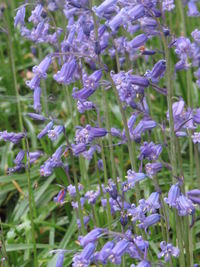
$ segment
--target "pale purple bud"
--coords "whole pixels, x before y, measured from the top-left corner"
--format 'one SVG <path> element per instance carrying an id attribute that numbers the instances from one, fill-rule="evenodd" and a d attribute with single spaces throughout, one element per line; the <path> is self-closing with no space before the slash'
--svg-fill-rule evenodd
<path id="1" fill-rule="evenodd" d="M 103 232 L 103 229 L 99 228 L 95 228 L 97 229 L 94 229 L 87 234 L 83 237 L 81 237 L 80 241 L 80 245 L 84 247 L 89 244 L 89 243 L 94 242 L 100 237 Z"/>
<path id="2" fill-rule="evenodd" d="M 114 32 L 123 24 L 126 11 L 125 12 L 125 8 L 122 8 L 118 14 L 113 17 L 107 24 L 111 29 Z"/>
<path id="3" fill-rule="evenodd" d="M 131 80 L 130 78 L 131 83 L 132 83 L 139 86 L 143 87 L 147 87 L 149 86 L 149 82 L 147 78 L 141 76 L 135 75 L 131 75 Z"/>
<path id="4" fill-rule="evenodd" d="M 18 165 L 21 163 L 24 158 L 25 154 L 25 151 L 24 150 L 20 150 L 16 157 L 14 161 L 15 164 Z"/>
<path id="5" fill-rule="evenodd" d="M 159 60 L 154 66 L 152 70 L 151 71 L 146 73 L 146 76 L 151 79 L 152 82 L 154 83 L 158 83 L 159 79 L 163 77 L 166 70 L 166 61 L 164 60 Z"/>
<path id="6" fill-rule="evenodd" d="M 95 256 L 96 260 L 102 263 L 102 264 L 106 264 L 109 256 L 110 256 L 111 253 L 113 248 L 115 245 L 116 244 L 112 241 L 108 241 L 102 248 L 99 252 L 97 252 Z"/>
<path id="7" fill-rule="evenodd" d="M 38 24 L 36 23 L 40 22 L 41 18 L 41 13 L 42 15 L 43 8 L 41 4 L 38 4 L 35 8 L 31 13 L 31 15 L 28 20 L 30 23 L 31 21 L 35 24 Z"/>
<path id="8" fill-rule="evenodd" d="M 192 0 L 190 0 L 188 3 L 188 10 L 187 15 L 190 17 L 196 17 L 200 15 L 200 11 L 199 13 L 196 3 Z"/>
<path id="9" fill-rule="evenodd" d="M 24 25 L 25 13 L 26 11 L 25 6 L 21 6 L 17 11 L 16 16 L 14 18 L 14 27 L 17 27 L 18 25 L 22 26 Z"/>
<path id="10" fill-rule="evenodd" d="M 86 111 L 91 110 L 96 108 L 94 103 L 90 101 L 79 101 L 78 99 L 77 104 L 77 108 L 80 113 L 84 113 Z"/>
<path id="11" fill-rule="evenodd" d="M 27 117 L 28 116 L 33 119 L 36 120 L 43 121 L 47 120 L 44 116 L 36 113 L 27 113 Z"/>
<path id="12" fill-rule="evenodd" d="M 66 85 L 72 83 L 70 82 L 74 81 L 74 76 L 77 69 L 77 63 L 75 59 L 72 59 L 65 63 L 64 63 L 60 71 L 53 75 L 53 77 L 58 83 L 62 83 Z"/>
<path id="13" fill-rule="evenodd" d="M 149 227 L 155 224 L 159 221 L 160 221 L 160 214 L 155 213 L 155 214 L 150 215 L 144 219 L 144 221 L 138 225 L 138 227 L 145 230 L 145 232 L 148 228 Z"/>
<path id="14" fill-rule="evenodd" d="M 48 133 L 53 127 L 54 122 L 52 121 L 48 123 L 45 127 L 37 136 L 38 139 L 40 139 L 44 136 L 48 134 Z"/>
<path id="15" fill-rule="evenodd" d="M 147 176 L 143 173 L 137 173 L 131 170 L 128 170 L 127 173 L 126 179 L 127 177 L 129 187 L 133 188 L 135 185 L 135 183 L 139 182 L 145 179 L 146 177 Z"/>
<path id="16" fill-rule="evenodd" d="M 93 11 L 99 16 L 101 17 L 104 13 L 107 13 L 107 10 L 111 7 L 117 3 L 117 0 L 107 0 L 103 1 L 98 7 L 95 7 L 97 6 L 93 7 Z"/>
<path id="17" fill-rule="evenodd" d="M 137 4 L 139 5 L 136 5 L 127 12 L 131 21 L 134 21 L 144 16 L 145 14 L 145 10 L 143 5 L 141 4 Z"/>
<path id="18" fill-rule="evenodd" d="M 139 47 L 144 45 L 147 41 L 148 39 L 147 35 L 143 34 L 141 34 L 137 36 L 132 40 L 128 43 L 130 48 L 139 48 Z"/>
<path id="19" fill-rule="evenodd" d="M 194 204 L 196 204 L 200 205 L 200 190 L 198 189 L 194 189 L 187 192 L 188 199 L 189 198 Z"/>
<path id="20" fill-rule="evenodd" d="M 42 88 L 38 87 L 34 89 L 33 99 L 34 103 L 34 109 L 38 112 L 40 112 L 41 108 L 40 98 L 41 96 L 41 89 Z"/>
<path id="21" fill-rule="evenodd" d="M 77 156 L 83 152 L 86 151 L 87 148 L 85 144 L 84 143 L 80 143 L 76 145 L 74 144 L 70 145 L 72 146 L 72 150 L 74 155 Z"/>
<path id="22" fill-rule="evenodd" d="M 200 143 L 200 132 L 193 132 L 195 133 L 191 136 L 194 144 L 199 143 Z"/>
<path id="23" fill-rule="evenodd" d="M 64 259 L 64 254 L 65 253 L 61 252 L 59 253 L 58 254 L 56 264 L 56 266 L 54 267 L 63 267 Z"/>
<path id="24" fill-rule="evenodd" d="M 0 132 L 0 140 L 3 139 L 4 141 L 8 141 L 13 143 L 15 144 L 19 143 L 20 140 L 25 137 L 25 134 L 23 133 L 16 133 L 12 132 L 8 133 L 7 131 L 2 131 L 4 132 Z"/>
<path id="25" fill-rule="evenodd" d="M 180 188 L 178 183 L 174 184 L 176 185 L 172 185 L 168 193 L 168 197 L 163 199 L 165 200 L 164 201 L 171 207 L 175 207 L 176 205 L 177 198 L 180 196 Z"/>
<path id="26" fill-rule="evenodd" d="M 95 92 L 95 89 L 91 88 L 82 88 L 81 90 L 77 90 L 77 88 L 74 88 L 73 90 L 72 97 L 75 99 L 82 101 L 84 101 Z"/>

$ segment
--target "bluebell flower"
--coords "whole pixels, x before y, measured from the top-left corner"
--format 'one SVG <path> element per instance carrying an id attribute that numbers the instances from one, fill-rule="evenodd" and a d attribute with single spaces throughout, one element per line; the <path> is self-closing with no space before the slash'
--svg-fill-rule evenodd
<path id="1" fill-rule="evenodd" d="M 92 242 L 93 243 L 98 240 L 98 238 L 102 235 L 103 231 L 103 229 L 101 228 L 96 228 L 92 230 L 87 234 L 83 237 L 81 237 L 79 241 L 80 241 L 80 245 L 84 247 L 90 243 Z"/>
<path id="2" fill-rule="evenodd" d="M 14 18 L 14 27 L 17 27 L 18 25 L 22 26 L 24 25 L 25 13 L 26 11 L 25 6 L 21 6 L 17 11 L 16 16 Z"/>
<path id="3" fill-rule="evenodd" d="M 166 61 L 164 60 L 159 60 L 154 66 L 152 70 L 151 71 L 147 71 L 145 75 L 154 83 L 158 83 L 159 80 L 164 76 L 166 69 Z"/>
<path id="4" fill-rule="evenodd" d="M 160 220 L 160 215 L 157 213 L 150 215 L 145 218 L 139 225 L 138 223 L 138 227 L 145 230 L 145 232 L 147 231 L 148 227 L 149 227 L 159 222 Z"/>
<path id="5" fill-rule="evenodd" d="M 90 101 L 79 101 L 78 99 L 77 104 L 77 108 L 80 113 L 84 113 L 86 111 L 91 110 L 96 108 L 94 103 Z"/>
<path id="6" fill-rule="evenodd" d="M 157 192 L 153 192 L 146 200 L 142 199 L 139 202 L 140 205 L 143 211 L 147 212 L 154 213 L 160 208 L 160 202 L 159 197 L 160 199 L 160 194 Z"/>
<path id="7" fill-rule="evenodd" d="M 72 144 L 71 147 L 74 155 L 77 156 L 86 151 L 87 149 L 86 145 L 84 144 L 86 143 L 77 143 L 79 144 L 74 145 L 76 144 Z"/>
<path id="8" fill-rule="evenodd" d="M 125 8 L 122 8 L 107 24 L 111 29 L 114 32 L 123 24 L 126 12 Z"/>
<path id="9" fill-rule="evenodd" d="M 48 123 L 45 127 L 37 136 L 38 139 L 40 139 L 44 136 L 48 134 L 49 131 L 53 128 L 54 122 L 52 121 Z"/>
<path id="10" fill-rule="evenodd" d="M 102 17 L 104 13 L 107 13 L 107 10 L 115 4 L 117 3 L 117 0 L 104 0 L 98 7 L 94 6 L 96 7 L 93 7 L 93 11 L 97 14 L 95 15 Z"/>
<path id="11" fill-rule="evenodd" d="M 35 75 L 34 75 L 32 79 L 30 81 L 26 81 L 26 85 L 32 90 L 33 90 L 40 87 L 40 83 L 41 77 L 37 74 Z"/>
<path id="12" fill-rule="evenodd" d="M 164 241 L 163 241 L 160 243 L 160 247 L 162 251 L 158 254 L 158 258 L 160 258 L 164 257 L 165 262 L 167 262 L 171 259 L 172 255 L 173 257 L 177 257 L 179 256 L 179 252 L 180 252 L 178 248 L 173 246 L 172 244 L 168 243 L 167 243 Z"/>
<path id="13" fill-rule="evenodd" d="M 200 143 L 200 132 L 194 132 L 192 136 L 191 136 L 194 144 L 199 143 Z"/>
<path id="14" fill-rule="evenodd" d="M 20 150 L 16 157 L 14 161 L 15 164 L 18 165 L 23 161 L 25 155 L 25 151 L 24 150 Z"/>
<path id="15" fill-rule="evenodd" d="M 76 197 L 76 187 L 72 185 L 69 185 L 67 188 L 67 190 L 71 197 L 74 198 Z M 83 186 L 80 184 L 78 184 L 78 188 L 80 192 L 81 191 L 83 190 Z"/>
<path id="16" fill-rule="evenodd" d="M 57 257 L 56 266 L 54 267 L 63 267 L 64 259 L 64 252 L 59 252 Z"/>
<path id="17" fill-rule="evenodd" d="M 129 9 L 127 13 L 129 17 L 130 21 L 134 21 L 139 19 L 143 17 L 145 14 L 145 9 L 143 4 L 137 4 L 135 5 L 131 8 Z"/>
<path id="18" fill-rule="evenodd" d="M 182 194 L 176 199 L 176 209 L 178 210 L 178 214 L 181 216 L 191 215 L 195 212 L 195 208 L 193 202 L 188 198 Z"/>
<path id="19" fill-rule="evenodd" d="M 157 174 L 157 173 L 161 171 L 163 166 L 162 163 L 158 162 L 153 162 L 155 163 L 147 163 L 145 166 L 145 168 L 147 176 L 149 176 L 151 178 Z"/>
<path id="20" fill-rule="evenodd" d="M 163 199 L 165 200 L 164 201 L 171 207 L 176 207 L 176 203 L 177 199 L 180 195 L 180 188 L 178 183 L 174 184 L 176 185 L 172 185 L 168 193 L 168 197 Z"/>
<path id="21" fill-rule="evenodd" d="M 135 186 L 135 183 L 139 182 L 145 179 L 146 177 L 147 176 L 143 173 L 136 173 L 136 172 L 132 170 L 128 170 L 127 172 L 127 176 L 126 176 L 128 183 L 129 187 L 132 188 Z"/>
<path id="22" fill-rule="evenodd" d="M 194 189 L 187 192 L 188 199 L 189 198 L 194 204 L 199 204 L 200 206 L 200 189 Z"/>
<path id="23" fill-rule="evenodd" d="M 46 79 L 47 75 L 46 71 L 47 71 L 52 61 L 52 57 L 50 56 L 46 56 L 41 62 L 38 66 L 34 66 L 33 69 L 33 73 L 34 73 L 40 76 L 41 78 Z"/>
<path id="24" fill-rule="evenodd" d="M 37 4 L 39 5 L 36 5 L 35 9 L 31 12 L 31 15 L 28 20 L 29 22 L 33 22 L 34 24 L 38 24 L 41 20 L 42 19 L 41 15 L 43 11 L 43 6 L 41 4 Z"/>
<path id="25" fill-rule="evenodd" d="M 48 137 L 53 141 L 57 140 L 60 134 L 64 132 L 64 126 L 62 125 L 58 125 L 60 126 L 55 126 L 54 129 L 49 130 L 48 133 Z"/>
<path id="26" fill-rule="evenodd" d="M 121 240 L 117 242 L 112 250 L 111 255 L 109 256 L 109 260 L 112 262 L 110 263 L 119 264 L 121 263 L 121 257 L 127 252 L 127 248 L 130 246 L 130 242 L 128 240 L 124 239 Z"/>
<path id="27" fill-rule="evenodd" d="M 74 81 L 75 77 L 75 75 L 77 68 L 77 63 L 76 59 L 72 58 L 73 59 L 69 59 L 68 62 L 64 63 L 60 71 L 53 75 L 53 78 L 59 83 L 65 84 L 65 85 L 69 84 Z"/>
<path id="28" fill-rule="evenodd" d="M 0 132 L 0 140 L 3 139 L 4 141 L 8 141 L 13 143 L 15 144 L 19 143 L 20 140 L 25 137 L 25 134 L 23 133 L 18 133 L 10 132 L 10 133 L 6 131 L 2 131 L 4 132 Z"/>
<path id="29" fill-rule="evenodd" d="M 40 101 L 41 93 L 41 89 L 42 88 L 38 87 L 34 89 L 33 102 L 34 100 L 34 107 L 35 111 L 40 112 L 41 110 L 41 105 Z"/>
<path id="30" fill-rule="evenodd" d="M 140 154 L 138 158 L 141 160 L 144 158 L 148 159 L 149 160 L 157 160 L 162 151 L 162 145 L 160 144 L 154 144 L 153 142 L 147 143 L 149 142 L 144 142 L 142 146 L 140 146 Z"/>
<path id="31" fill-rule="evenodd" d="M 28 116 L 32 119 L 40 121 L 44 121 L 48 119 L 46 118 L 42 115 L 35 113 L 27 113 L 27 117 Z"/>
<path id="32" fill-rule="evenodd" d="M 190 0 L 188 3 L 188 8 L 187 15 L 190 17 L 196 17 L 200 16 L 200 13 L 195 2 L 196 1 Z"/>
<path id="33" fill-rule="evenodd" d="M 137 36 L 129 42 L 128 41 L 128 46 L 132 49 L 138 48 L 142 46 L 147 42 L 148 38 L 146 34 L 141 34 Z"/>
<path id="34" fill-rule="evenodd" d="M 99 252 L 95 253 L 95 257 L 94 255 L 95 260 L 100 262 L 105 265 L 106 264 L 114 246 L 115 246 L 115 243 L 113 241 L 110 241 L 106 242 L 106 243 Z"/>
<path id="35" fill-rule="evenodd" d="M 94 252 L 96 247 L 94 243 L 88 243 L 84 248 L 82 252 L 79 254 L 74 256 L 73 261 L 73 262 L 72 266 L 74 267 L 78 267 L 83 266 L 81 267 L 86 267 L 90 265 L 90 262 L 93 257 Z"/>
<path id="36" fill-rule="evenodd" d="M 175 7 L 174 0 L 163 0 L 162 5 L 162 9 L 165 11 L 170 11 L 174 9 Z"/>

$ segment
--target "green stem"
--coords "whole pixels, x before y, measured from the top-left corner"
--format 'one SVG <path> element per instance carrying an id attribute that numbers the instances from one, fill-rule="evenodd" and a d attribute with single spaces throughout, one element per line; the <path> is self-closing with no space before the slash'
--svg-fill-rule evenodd
<path id="1" fill-rule="evenodd" d="M 30 173 L 30 164 L 29 149 L 29 145 L 28 140 L 29 139 L 25 138 L 26 142 L 27 160 L 26 173 L 28 181 L 28 189 L 29 195 L 28 193 L 29 203 L 30 215 L 31 227 L 32 239 L 33 243 L 34 261 L 34 266 L 36 267 L 38 266 L 37 249 L 36 244 L 35 229 L 33 207 L 33 195 L 31 182 Z"/>

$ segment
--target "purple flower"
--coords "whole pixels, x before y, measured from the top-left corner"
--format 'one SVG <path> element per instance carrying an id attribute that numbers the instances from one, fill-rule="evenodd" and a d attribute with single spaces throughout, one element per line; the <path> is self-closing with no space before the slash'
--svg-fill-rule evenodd
<path id="1" fill-rule="evenodd" d="M 28 20 L 29 22 L 33 22 L 35 24 L 39 23 L 41 20 L 42 19 L 41 16 L 43 9 L 42 5 L 41 4 L 37 4 L 39 5 L 36 5 L 35 9 L 31 12 L 31 15 Z"/>
<path id="2" fill-rule="evenodd" d="M 57 257 L 56 266 L 54 267 L 63 267 L 64 259 L 64 252 L 59 252 Z"/>
<path id="3" fill-rule="evenodd" d="M 195 133 L 191 136 L 194 144 L 199 143 L 200 143 L 200 132 L 193 132 Z"/>
<path id="4" fill-rule="evenodd" d="M 46 79 L 47 75 L 46 71 L 47 71 L 52 61 L 52 57 L 50 56 L 46 56 L 41 62 L 38 66 L 34 66 L 33 69 L 33 73 L 37 74 L 40 77 L 44 79 Z"/>
<path id="5" fill-rule="evenodd" d="M 93 127 L 89 125 L 88 125 L 84 128 L 86 128 L 89 134 L 88 141 L 90 142 L 94 139 L 96 138 L 103 137 L 107 134 L 107 130 L 103 128 L 95 127 Z"/>
<path id="6" fill-rule="evenodd" d="M 25 134 L 23 133 L 16 133 L 12 132 L 8 133 L 7 131 L 2 131 L 4 132 L 0 132 L 0 140 L 3 139 L 4 141 L 8 141 L 13 143 L 15 144 L 19 143 L 20 140 L 25 137 Z"/>
<path id="7" fill-rule="evenodd" d="M 194 205 L 191 200 L 182 194 L 176 199 L 176 208 L 178 211 L 178 213 L 180 216 L 184 216 L 193 214 L 195 212 L 195 208 Z"/>
<path id="8" fill-rule="evenodd" d="M 191 34 L 193 38 L 195 41 L 196 42 L 199 44 L 200 42 L 200 30 L 196 29 L 191 33 Z"/>
<path id="9" fill-rule="evenodd" d="M 164 241 L 163 240 L 160 244 L 161 251 L 158 255 L 158 257 L 159 259 L 163 257 L 164 257 L 165 262 L 167 262 L 171 259 L 172 255 L 173 257 L 177 257 L 179 256 L 179 252 L 180 252 L 178 248 L 173 246 L 172 244 L 168 243 L 167 243 Z"/>
<path id="10" fill-rule="evenodd" d="M 84 248 L 82 252 L 79 254 L 74 256 L 76 257 L 73 258 L 73 262 L 72 266 L 75 267 L 80 267 L 78 266 L 86 267 L 90 265 L 91 258 L 93 258 L 93 254 L 95 250 L 96 247 L 94 243 L 88 243 Z"/>
<path id="11" fill-rule="evenodd" d="M 95 190 L 90 190 L 86 192 L 85 196 L 88 201 L 88 203 L 94 205 L 96 203 L 97 199 L 98 198 L 100 194 L 100 190 L 94 191 Z"/>
<path id="12" fill-rule="evenodd" d="M 92 160 L 93 156 L 96 151 L 98 152 L 102 151 L 101 150 L 100 146 L 96 145 L 92 145 L 88 150 L 83 152 L 82 155 L 84 158 L 88 160 Z"/>
<path id="13" fill-rule="evenodd" d="M 95 259 L 103 264 L 106 264 L 108 260 L 108 258 L 111 254 L 112 250 L 115 245 L 116 244 L 112 241 L 108 241 L 102 248 L 99 252 L 95 253 Z"/>
<path id="14" fill-rule="evenodd" d="M 59 83 L 65 84 L 65 85 L 69 84 L 74 81 L 75 73 L 77 69 L 77 63 L 75 59 L 69 59 L 68 62 L 64 63 L 60 71 L 53 75 L 53 78 Z"/>
<path id="15" fill-rule="evenodd" d="M 54 197 L 54 201 L 61 204 L 63 203 L 66 195 L 66 189 L 61 189 L 56 197 Z"/>
<path id="16" fill-rule="evenodd" d="M 103 164 L 103 160 L 102 159 L 98 160 L 98 161 L 97 165 L 98 163 L 98 168 L 99 170 L 103 170 L 104 168 Z"/>
<path id="17" fill-rule="evenodd" d="M 154 144 L 153 142 L 147 143 L 149 142 L 145 142 L 144 141 L 143 146 L 140 147 L 140 153 L 139 158 L 141 161 L 144 157 L 145 158 L 149 160 L 157 160 L 162 151 L 162 145 L 160 144 Z"/>
<path id="18" fill-rule="evenodd" d="M 159 172 L 161 171 L 162 167 L 162 163 L 156 162 L 154 163 L 147 163 L 145 166 L 145 168 L 147 176 L 149 176 L 151 178 Z"/>
<path id="19" fill-rule="evenodd" d="M 74 198 L 76 197 L 76 187 L 72 185 L 69 185 L 67 188 L 67 190 L 71 197 Z M 83 190 L 83 186 L 80 184 L 78 184 L 78 187 L 79 191 Z"/>
<path id="20" fill-rule="evenodd" d="M 127 171 L 127 175 L 126 177 L 128 181 L 128 185 L 131 189 L 132 188 L 136 185 L 134 184 L 140 181 L 145 179 L 146 177 L 147 176 L 143 173 L 136 173 L 135 171 L 129 170 Z"/>
<path id="21" fill-rule="evenodd" d="M 140 200 L 139 203 L 143 210 L 148 212 L 155 213 L 160 207 L 160 202 L 159 200 L 160 196 L 158 192 L 155 192 L 151 193 L 151 194 L 148 199 L 144 200 L 145 199 Z"/>
<path id="22" fill-rule="evenodd" d="M 44 121 L 47 119 L 42 115 L 35 113 L 27 113 L 27 117 L 28 116 L 33 119 L 35 120 Z"/>
<path id="23" fill-rule="evenodd" d="M 166 11 L 170 11 L 174 9 L 175 7 L 174 0 L 163 0 L 162 5 L 163 10 Z"/>
<path id="24" fill-rule="evenodd" d="M 200 190 L 198 189 L 194 189 L 187 192 L 188 199 L 189 198 L 194 204 L 199 204 L 200 206 Z"/>
<path id="25" fill-rule="evenodd" d="M 97 241 L 98 238 L 102 235 L 103 231 L 103 229 L 99 228 L 95 228 L 83 237 L 81 237 L 79 241 L 80 241 L 80 245 L 84 247 L 88 245 L 89 243 Z"/>
<path id="26" fill-rule="evenodd" d="M 41 151 L 37 151 L 33 152 L 29 152 L 29 154 L 30 164 L 35 163 L 36 160 L 42 155 L 43 155 L 43 152 Z"/>
<path id="27" fill-rule="evenodd" d="M 26 11 L 25 6 L 21 6 L 17 11 L 16 16 L 14 18 L 14 27 L 17 27 L 18 25 L 22 26 L 24 25 L 25 13 Z"/>
<path id="28" fill-rule="evenodd" d="M 37 136 L 38 139 L 40 139 L 44 136 L 48 134 L 48 133 L 53 127 L 54 122 L 52 121 L 48 123 L 45 127 Z"/>
<path id="29" fill-rule="evenodd" d="M 128 43 L 128 44 L 131 49 L 140 48 L 138 47 L 142 46 L 147 42 L 148 38 L 146 34 L 141 34 L 137 36 L 132 40 Z"/>
<path id="30" fill-rule="evenodd" d="M 89 76 L 85 75 L 83 76 L 83 80 L 84 88 L 89 88 L 87 89 L 91 88 L 96 89 L 98 87 L 99 83 L 100 80 L 102 76 L 102 71 L 100 70 L 98 70 L 96 71 Z"/>
<path id="31" fill-rule="evenodd" d="M 48 131 L 48 137 L 53 141 L 57 140 L 60 134 L 64 131 L 64 126 L 62 125 L 58 125 L 60 126 L 55 126 L 54 129 Z"/>
<path id="32" fill-rule="evenodd" d="M 25 155 L 25 151 L 24 150 L 20 150 L 16 157 L 14 161 L 15 164 L 17 165 L 21 164 L 22 160 L 23 160 Z"/>
<path id="33" fill-rule="evenodd" d="M 164 60 L 159 60 L 154 66 L 152 70 L 151 71 L 147 71 L 145 75 L 154 83 L 158 83 L 161 77 L 162 78 L 164 76 L 166 69 L 166 61 Z"/>
<path id="34" fill-rule="evenodd" d="M 73 144 L 71 146 L 72 150 L 74 155 L 77 156 L 84 152 L 84 150 L 85 152 L 87 148 L 85 144 L 86 143 L 78 143 L 77 145 Z"/>
<path id="35" fill-rule="evenodd" d="M 111 181 L 113 180 L 109 180 L 108 186 L 104 189 L 106 189 L 106 193 L 107 191 L 110 195 L 112 199 L 116 200 L 118 196 L 117 188 L 116 184 Z"/>
<path id="36" fill-rule="evenodd" d="M 200 12 L 199 12 L 195 3 L 194 0 L 190 0 L 188 3 L 188 10 L 187 15 L 190 17 L 196 17 L 200 15 Z"/>
<path id="37" fill-rule="evenodd" d="M 138 227 L 145 230 L 145 233 L 148 228 L 149 227 L 155 224 L 159 221 L 160 221 L 160 215 L 156 213 L 151 215 L 150 215 L 143 220 L 142 223 L 139 224 Z"/>
<path id="38" fill-rule="evenodd" d="M 94 12 L 99 16 L 101 17 L 104 13 L 106 13 L 108 9 L 114 5 L 117 1 L 118 0 L 107 0 L 103 1 L 98 7 L 95 7 L 97 6 L 93 7 Z"/>
<path id="39" fill-rule="evenodd" d="M 34 89 L 34 93 L 33 97 L 34 103 L 34 109 L 38 112 L 42 111 L 41 110 L 41 105 L 40 101 L 41 93 L 41 89 L 42 88 L 38 87 Z"/>
<path id="40" fill-rule="evenodd" d="M 77 104 L 77 108 L 80 113 L 84 113 L 86 111 L 91 110 L 96 108 L 93 102 L 89 101 L 79 101 L 78 99 Z"/>
<path id="41" fill-rule="evenodd" d="M 130 20 L 133 21 L 138 20 L 136 19 L 142 18 L 145 14 L 145 12 L 144 5 L 140 4 L 136 4 L 138 5 L 134 5 L 130 10 L 129 9 L 127 13 L 128 15 Z"/>
<path id="42" fill-rule="evenodd" d="M 107 24 L 114 33 L 122 24 L 123 24 L 125 15 L 126 13 L 125 8 L 122 8 Z"/>
<path id="43" fill-rule="evenodd" d="M 40 87 L 40 83 L 41 77 L 37 74 L 33 76 L 33 77 L 30 81 L 26 81 L 26 85 L 32 90 L 36 89 Z"/>
<path id="44" fill-rule="evenodd" d="M 191 57 L 192 50 L 191 43 L 189 39 L 184 37 L 180 37 L 176 40 L 175 44 L 176 48 L 175 51 L 178 56 L 181 60 L 185 60 L 188 58 L 186 57 Z"/>
<path id="45" fill-rule="evenodd" d="M 83 219 L 84 226 L 85 226 L 89 223 L 90 219 L 90 217 L 88 216 L 84 216 Z M 81 223 L 80 219 L 77 219 L 77 223 L 79 230 L 81 227 Z"/>
<path id="46" fill-rule="evenodd" d="M 130 245 L 130 242 L 128 240 L 124 239 L 121 240 L 117 242 L 112 250 L 110 257 L 109 255 L 109 259 L 112 263 L 116 264 L 120 264 L 121 262 L 121 258 L 124 254 L 124 252 L 125 254 L 127 249 Z"/>
<path id="47" fill-rule="evenodd" d="M 180 195 L 180 188 L 178 183 L 174 184 L 176 185 L 172 185 L 168 193 L 168 198 L 164 198 L 164 201 L 171 207 L 176 207 L 176 203 L 177 199 Z"/>

